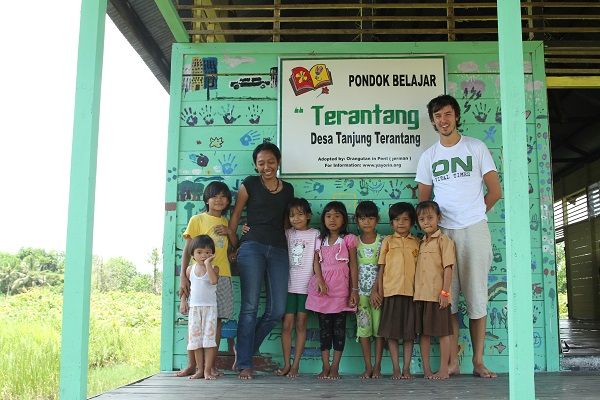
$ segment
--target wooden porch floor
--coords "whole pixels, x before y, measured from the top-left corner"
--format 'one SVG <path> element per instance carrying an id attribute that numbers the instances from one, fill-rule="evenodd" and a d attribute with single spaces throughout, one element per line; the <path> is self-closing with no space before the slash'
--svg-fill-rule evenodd
<path id="1" fill-rule="evenodd" d="M 448 381 L 429 381 L 419 377 L 411 381 L 393 381 L 388 378 L 378 380 L 362 381 L 356 376 L 346 376 L 340 381 L 321 381 L 310 375 L 294 379 L 269 375 L 259 375 L 252 381 L 243 382 L 237 379 L 236 375 L 227 374 L 215 381 L 193 380 L 174 377 L 173 373 L 161 373 L 141 381 L 100 395 L 94 398 L 98 400 L 170 400 L 193 399 L 295 399 L 302 400 L 322 398 L 358 399 L 362 400 L 376 398 L 444 399 L 508 399 L 508 375 L 502 375 L 496 379 L 491 380 L 476 378 L 466 375 L 455 377 Z M 539 373 L 535 375 L 536 383 L 536 399 L 600 399 L 600 374 L 596 372 L 562 372 L 560 373 Z"/>

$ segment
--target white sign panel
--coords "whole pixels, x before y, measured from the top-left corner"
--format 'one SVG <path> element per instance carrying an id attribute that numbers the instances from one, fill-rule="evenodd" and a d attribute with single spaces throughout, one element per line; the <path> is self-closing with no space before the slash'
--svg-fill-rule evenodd
<path id="1" fill-rule="evenodd" d="M 426 105 L 432 98 L 445 93 L 445 60 L 443 56 L 416 57 L 391 57 L 309 59 L 281 58 L 279 68 L 280 81 L 279 106 L 279 141 L 282 152 L 281 173 L 289 175 L 400 175 L 415 174 L 420 154 L 438 139 L 428 117 Z"/>

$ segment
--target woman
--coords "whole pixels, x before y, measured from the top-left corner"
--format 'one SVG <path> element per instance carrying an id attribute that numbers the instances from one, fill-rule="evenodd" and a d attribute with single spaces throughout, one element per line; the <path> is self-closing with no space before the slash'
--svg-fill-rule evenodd
<path id="1" fill-rule="evenodd" d="M 293 186 L 277 177 L 277 172 L 281 159 L 281 153 L 277 146 L 267 141 L 257 146 L 253 152 L 253 159 L 258 176 L 249 176 L 241 183 L 237 196 L 236 203 L 229 224 L 230 239 L 233 244 L 237 243 L 236 231 L 242 211 L 246 206 L 249 231 L 242 237 L 237 256 L 237 263 L 240 273 L 241 295 L 241 305 L 238 323 L 235 369 L 239 370 L 239 379 L 252 379 L 253 370 L 252 357 L 259 349 L 262 342 L 272 329 L 281 319 L 285 311 L 289 268 L 289 261 L 284 227 L 285 211 L 288 203 L 294 196 Z M 263 279 L 265 280 L 266 302 L 264 314 L 257 320 L 259 297 Z"/>

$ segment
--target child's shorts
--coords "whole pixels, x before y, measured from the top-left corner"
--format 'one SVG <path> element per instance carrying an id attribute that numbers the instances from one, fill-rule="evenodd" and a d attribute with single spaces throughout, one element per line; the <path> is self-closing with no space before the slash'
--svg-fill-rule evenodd
<path id="1" fill-rule="evenodd" d="M 307 298 L 307 294 L 292 293 L 288 292 L 285 313 L 288 314 L 296 314 L 300 312 L 307 313 L 305 305 Z"/>
<path id="2" fill-rule="evenodd" d="M 217 312 L 217 307 L 211 306 L 193 306 L 189 308 L 188 321 L 188 343 L 187 350 L 195 350 L 201 348 L 207 348 L 216 347 L 216 334 Z"/>
<path id="3" fill-rule="evenodd" d="M 369 296 L 359 295 L 359 303 L 356 315 L 357 325 L 357 338 L 377 336 L 380 321 L 381 309 L 377 309 L 371 306 Z"/>
<path id="4" fill-rule="evenodd" d="M 218 319 L 232 319 L 233 315 L 234 308 L 233 291 L 232 286 L 231 277 L 225 276 L 219 276 L 216 291 L 217 297 Z"/>

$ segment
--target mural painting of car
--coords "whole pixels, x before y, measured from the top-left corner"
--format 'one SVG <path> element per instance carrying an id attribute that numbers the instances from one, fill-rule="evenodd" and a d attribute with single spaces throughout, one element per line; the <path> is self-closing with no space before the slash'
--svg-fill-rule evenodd
<path id="1" fill-rule="evenodd" d="M 264 88 L 271 83 L 269 80 L 264 80 L 258 76 L 253 77 L 243 77 L 236 81 L 231 81 L 229 86 L 236 90 L 242 87 L 254 87 L 259 86 L 260 88 Z"/>

